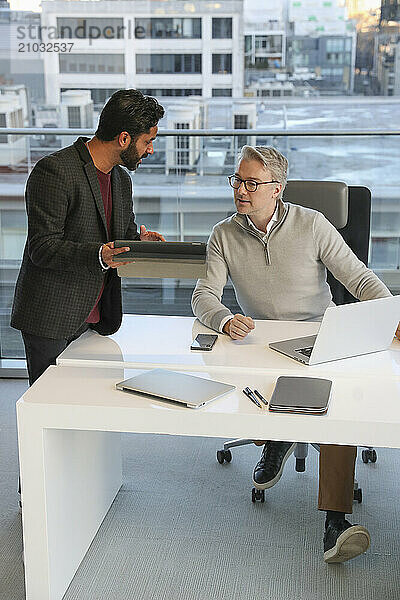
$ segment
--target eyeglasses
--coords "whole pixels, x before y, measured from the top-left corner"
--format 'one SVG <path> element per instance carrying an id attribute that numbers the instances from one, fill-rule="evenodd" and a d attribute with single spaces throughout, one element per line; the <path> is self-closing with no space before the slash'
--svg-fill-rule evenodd
<path id="1" fill-rule="evenodd" d="M 274 183 L 281 183 L 275 180 L 263 182 L 257 182 L 251 179 L 244 180 L 239 177 L 235 175 L 228 176 L 229 185 L 234 189 L 239 189 L 242 183 L 244 184 L 245 188 L 248 192 L 255 192 L 259 185 L 269 184 Z"/>

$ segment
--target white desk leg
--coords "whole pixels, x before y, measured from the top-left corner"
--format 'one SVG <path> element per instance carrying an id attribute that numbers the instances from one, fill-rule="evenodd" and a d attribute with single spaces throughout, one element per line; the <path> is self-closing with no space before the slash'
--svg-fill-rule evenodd
<path id="1" fill-rule="evenodd" d="M 21 404 L 18 409 L 19 444 L 22 494 L 26 600 L 61 600 L 121 485 L 122 480 L 120 434 L 107 432 L 49 429 L 31 423 L 35 420 L 32 411 L 21 409 Z"/>

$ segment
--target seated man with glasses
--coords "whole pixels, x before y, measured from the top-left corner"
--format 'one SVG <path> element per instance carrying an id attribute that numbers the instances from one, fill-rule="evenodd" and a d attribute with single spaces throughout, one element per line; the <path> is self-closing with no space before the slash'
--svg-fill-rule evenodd
<path id="1" fill-rule="evenodd" d="M 241 340 L 255 328 L 254 319 L 318 321 L 332 302 L 331 292 L 326 280 L 326 267 L 357 299 L 364 300 L 390 296 L 390 292 L 377 276 L 356 257 L 332 224 L 318 211 L 283 202 L 282 196 L 287 180 L 287 159 L 274 148 L 243 146 L 236 173 L 228 177 L 233 193 L 237 213 L 215 225 L 208 242 L 208 269 L 206 278 L 198 280 L 192 299 L 193 313 L 207 326 L 227 334 L 234 340 Z M 344 515 L 352 511 L 356 448 L 351 446 L 321 445 L 320 454 L 319 509 L 326 511 L 324 543 L 324 558 L 326 562 L 343 562 L 364 552 L 369 548 L 370 537 L 366 527 L 349 524 Z M 288 441 L 265 441 L 256 443 L 264 445 L 261 457 L 253 472 L 253 483 L 257 489 L 268 489 L 279 481 L 286 461 L 294 449 L 295 443 Z M 234 314 L 220 302 L 228 276 L 232 279 L 237 300 L 244 314 Z"/>

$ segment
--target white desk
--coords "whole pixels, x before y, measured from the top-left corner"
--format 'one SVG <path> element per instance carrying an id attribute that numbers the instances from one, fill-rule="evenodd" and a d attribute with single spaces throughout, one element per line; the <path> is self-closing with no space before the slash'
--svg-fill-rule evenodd
<path id="1" fill-rule="evenodd" d="M 307 367 L 268 349 L 268 342 L 314 333 L 319 325 L 315 323 L 259 321 L 255 332 L 239 343 L 222 334 L 211 352 L 192 352 L 189 347 L 196 333 L 208 330 L 193 318 L 126 316 L 119 332 L 107 339 L 90 331 L 69 346 L 59 358 L 58 366 L 52 367 L 26 392 L 17 405 L 19 447 L 22 488 L 26 587 L 27 600 L 57 600 L 61 599 L 121 485 L 121 452 L 118 432 L 136 432 L 219 437 L 290 439 L 298 441 L 400 447 L 400 342 L 395 341 L 390 351 L 311 367 Z M 236 391 L 197 411 L 142 398 L 114 390 L 114 383 L 135 374 L 127 368 L 147 369 L 159 366 L 183 370 L 237 385 Z M 333 381 L 333 396 L 328 414 L 324 416 L 272 415 L 255 407 L 240 390 L 249 384 L 269 398 L 272 392 L 277 376 L 284 373 L 308 376 L 329 376 Z"/>
<path id="2" fill-rule="evenodd" d="M 74 342 L 59 356 L 57 363 L 66 366 L 86 366 L 138 368 L 152 368 L 161 367 L 184 370 L 206 371 L 211 368 L 215 370 L 249 371 L 256 372 L 274 371 L 283 374 L 318 376 L 351 376 L 358 375 L 369 378 L 378 376 L 385 377 L 400 377 L 400 341 L 394 340 L 390 350 L 309 367 L 267 348 L 269 342 L 315 334 L 318 330 L 320 323 L 310 322 L 256 321 L 256 329 L 242 341 L 234 341 L 224 334 L 220 334 L 216 344 L 211 352 L 190 351 L 190 345 L 197 333 L 212 332 L 193 317 L 180 317 L 125 315 L 120 330 L 112 336 L 106 338 L 90 330 Z"/>
<path id="3" fill-rule="evenodd" d="M 400 443 L 400 380 L 396 378 L 361 378 L 339 377 L 334 379 L 331 405 L 327 416 L 313 416 L 272 414 L 257 408 L 242 394 L 241 389 L 250 383 L 269 398 L 276 380 L 277 373 L 212 371 L 200 375 L 236 384 L 237 390 L 198 410 L 194 410 L 114 390 L 114 384 L 126 377 L 133 376 L 135 371 L 109 368 L 53 366 L 23 396 L 17 404 L 20 467 L 21 471 L 26 588 L 26 600 L 61 600 L 79 565 L 121 485 L 121 452 L 118 432 L 137 432 L 195 436 L 291 439 L 307 442 L 336 443 L 398 447 Z"/>

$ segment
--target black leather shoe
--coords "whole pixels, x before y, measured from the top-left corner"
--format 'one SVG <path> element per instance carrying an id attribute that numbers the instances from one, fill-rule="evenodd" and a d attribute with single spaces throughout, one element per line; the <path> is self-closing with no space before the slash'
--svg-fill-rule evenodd
<path id="1" fill-rule="evenodd" d="M 268 441 L 264 446 L 260 460 L 256 465 L 253 472 L 253 484 L 258 489 L 268 489 L 275 485 L 281 477 L 285 463 L 288 458 L 292 453 L 295 447 L 295 442 Z"/>
<path id="2" fill-rule="evenodd" d="M 358 525 L 353 525 L 344 519 L 339 520 L 331 520 L 326 525 L 324 540 L 324 561 L 328 563 L 337 563 L 344 562 L 357 556 L 367 551 L 370 544 L 370 536 L 368 530 L 362 526 Z"/>

